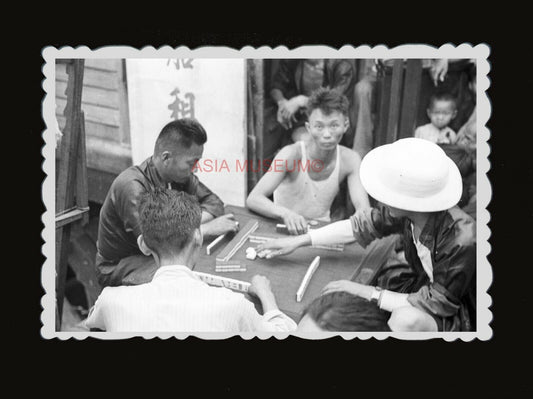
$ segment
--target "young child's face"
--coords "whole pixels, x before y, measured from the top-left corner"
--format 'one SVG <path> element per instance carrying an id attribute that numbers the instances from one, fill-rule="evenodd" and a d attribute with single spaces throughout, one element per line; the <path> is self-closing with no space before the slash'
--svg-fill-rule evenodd
<path id="1" fill-rule="evenodd" d="M 329 115 L 324 114 L 321 109 L 314 109 L 310 115 L 307 123 L 306 121 L 306 128 L 318 146 L 323 149 L 330 149 L 335 148 L 342 138 L 348 127 L 349 123 L 348 118 L 340 112 L 336 111 L 331 112 Z"/>
<path id="2" fill-rule="evenodd" d="M 428 116 L 432 124 L 437 128 L 442 129 L 447 126 L 455 116 L 457 112 L 455 108 L 455 104 L 451 101 L 434 101 L 431 107 L 427 110 Z"/>

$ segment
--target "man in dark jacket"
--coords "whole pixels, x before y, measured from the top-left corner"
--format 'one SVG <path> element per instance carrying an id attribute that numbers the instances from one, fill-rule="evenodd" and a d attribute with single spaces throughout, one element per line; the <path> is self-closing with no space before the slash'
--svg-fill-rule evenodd
<path id="1" fill-rule="evenodd" d="M 141 235 L 139 222 L 138 203 L 143 193 L 156 187 L 165 187 L 193 195 L 199 202 L 202 210 L 201 231 L 204 236 L 218 235 L 231 231 L 237 231 L 238 225 L 231 214 L 224 215 L 224 205 L 217 195 L 211 192 L 192 172 L 195 165 L 202 156 L 207 136 L 203 127 L 194 119 L 185 118 L 168 123 L 161 131 L 156 141 L 153 155 L 138 166 L 132 166 L 121 173 L 112 184 L 100 212 L 97 246 L 96 265 L 98 279 L 101 286 L 134 285 L 150 282 L 157 268 L 153 257 L 143 255 L 138 246 L 137 238 Z"/>
<path id="2" fill-rule="evenodd" d="M 394 143 L 378 147 L 369 152 L 361 162 L 360 171 L 361 182 L 368 194 L 384 205 L 358 212 L 349 219 L 334 223 L 300 236 L 273 240 L 259 246 L 258 251 L 270 257 L 287 254 L 299 247 L 307 245 L 324 245 L 357 241 L 363 248 L 375 239 L 398 233 L 402 234 L 403 247 L 407 264 L 384 267 L 378 274 L 375 287 L 345 280 L 331 282 L 325 287 L 324 292 L 344 291 L 377 303 L 380 308 L 392 313 L 388 323 L 393 331 L 470 331 L 476 329 L 476 225 L 474 220 L 457 206 L 462 194 L 462 180 L 458 168 L 439 146 L 426 140 L 415 138 L 406 138 Z"/>

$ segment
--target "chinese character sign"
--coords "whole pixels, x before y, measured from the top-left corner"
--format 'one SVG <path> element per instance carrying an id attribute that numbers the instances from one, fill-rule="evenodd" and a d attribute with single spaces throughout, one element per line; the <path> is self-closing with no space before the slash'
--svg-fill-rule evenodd
<path id="1" fill-rule="evenodd" d="M 168 65 L 172 62 L 175 67 L 175 68 L 179 70 L 181 64 L 181 68 L 185 69 L 186 68 L 191 68 L 192 70 L 193 66 L 192 63 L 193 59 L 168 59 L 167 61 L 167 65 Z"/>
<path id="2" fill-rule="evenodd" d="M 191 118 L 195 118 L 194 109 L 194 103 L 195 97 L 193 93 L 187 93 L 184 95 L 185 101 L 180 98 L 180 92 L 178 88 L 175 88 L 170 94 L 174 97 L 174 101 L 167 107 L 172 111 L 171 116 L 172 119 L 179 119 L 187 117 Z"/>
<path id="3" fill-rule="evenodd" d="M 246 161 L 246 63 L 244 59 L 212 59 L 168 58 L 166 59 L 126 59 L 126 66 L 132 154 L 133 164 L 139 164 L 152 154 L 156 139 L 163 126 L 170 121 L 186 117 L 196 118 L 207 130 L 208 140 L 204 147 L 203 159 L 221 162 L 225 161 L 232 165 Z M 201 169 L 195 170 L 198 177 L 227 204 L 244 205 L 246 190 L 246 174 L 234 168 L 216 173 L 208 173 Z"/>

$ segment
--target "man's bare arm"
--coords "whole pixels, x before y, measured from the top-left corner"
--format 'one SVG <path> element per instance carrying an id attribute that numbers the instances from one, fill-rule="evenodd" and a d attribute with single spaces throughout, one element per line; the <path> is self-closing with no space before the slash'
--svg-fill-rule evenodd
<path id="1" fill-rule="evenodd" d="M 255 186 L 249 195 L 246 201 L 247 207 L 256 212 L 265 216 L 276 219 L 282 219 L 286 209 L 273 203 L 269 198 L 286 176 L 285 164 L 287 159 L 293 155 L 289 145 L 280 151 L 272 163 L 270 171 L 267 171 Z"/>
<path id="2" fill-rule="evenodd" d="M 348 171 L 347 179 L 348 189 L 352 203 L 356 210 L 371 208 L 368 195 L 361 182 L 359 172 L 361 160 L 360 156 L 355 151 L 347 150 L 344 157 Z"/>
<path id="3" fill-rule="evenodd" d="M 206 211 L 202 211 L 201 222 L 201 224 L 207 223 L 215 218 L 212 214 Z"/>
<path id="4" fill-rule="evenodd" d="M 286 166 L 287 162 L 293 162 L 297 157 L 296 150 L 294 144 L 283 148 L 276 157 L 271 166 L 271 170 L 264 175 L 256 185 L 246 200 L 246 204 L 248 208 L 258 213 L 271 218 L 281 220 L 286 224 L 290 234 L 301 234 L 306 231 L 307 223 L 304 217 L 282 206 L 275 204 L 269 198 L 287 175 Z"/>

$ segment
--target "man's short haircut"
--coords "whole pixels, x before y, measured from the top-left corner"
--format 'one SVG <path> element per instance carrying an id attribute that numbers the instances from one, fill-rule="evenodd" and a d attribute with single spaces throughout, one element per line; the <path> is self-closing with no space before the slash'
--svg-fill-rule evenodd
<path id="1" fill-rule="evenodd" d="M 326 294 L 315 299 L 303 312 L 302 317 L 308 315 L 322 330 L 339 332 L 348 331 L 391 331 L 387 323 L 391 313 L 381 309 L 374 303 L 360 297 L 344 292 L 340 291 Z"/>
<path id="2" fill-rule="evenodd" d="M 154 152 L 158 154 L 162 153 L 163 151 L 179 147 L 187 149 L 191 147 L 192 143 L 199 145 L 205 144 L 207 140 L 207 135 L 205 130 L 201 124 L 196 120 L 192 118 L 183 118 L 171 122 L 164 126 L 159 135 L 156 141 Z"/>
<path id="3" fill-rule="evenodd" d="M 146 245 L 153 251 L 159 254 L 183 249 L 192 238 L 195 230 L 200 227 L 201 219 L 201 208 L 196 198 L 186 193 L 164 188 L 156 188 L 145 193 L 141 196 L 139 207 L 140 228 Z"/>
<path id="4" fill-rule="evenodd" d="M 437 93 L 432 95 L 429 100 L 428 109 L 432 109 L 436 101 L 442 101 L 451 102 L 455 110 L 457 107 L 457 100 L 453 95 L 449 93 L 444 92 L 442 93 Z"/>
<path id="5" fill-rule="evenodd" d="M 306 111 L 309 117 L 315 109 L 320 109 L 325 115 L 329 115 L 335 111 L 342 113 L 344 116 L 348 117 L 349 101 L 346 96 L 339 92 L 338 90 L 325 88 L 319 88 L 313 92 L 309 98 Z"/>

